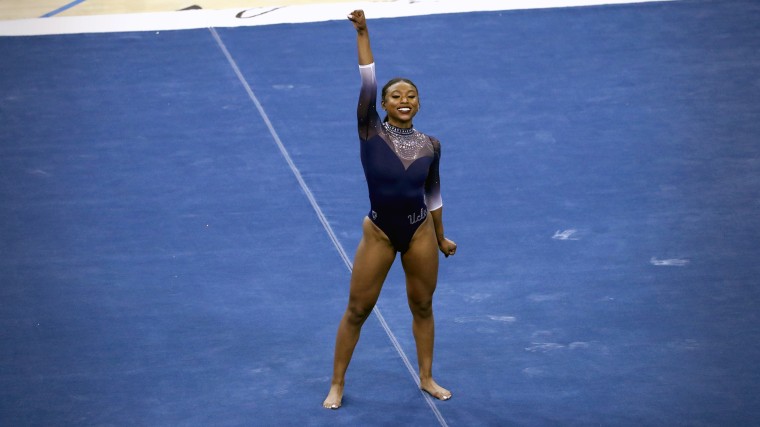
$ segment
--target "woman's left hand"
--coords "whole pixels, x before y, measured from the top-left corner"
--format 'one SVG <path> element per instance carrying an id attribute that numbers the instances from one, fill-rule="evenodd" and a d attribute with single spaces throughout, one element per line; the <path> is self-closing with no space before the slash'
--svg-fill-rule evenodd
<path id="1" fill-rule="evenodd" d="M 450 255 L 455 255 L 457 247 L 456 243 L 444 237 L 438 244 L 439 248 L 446 258 Z"/>

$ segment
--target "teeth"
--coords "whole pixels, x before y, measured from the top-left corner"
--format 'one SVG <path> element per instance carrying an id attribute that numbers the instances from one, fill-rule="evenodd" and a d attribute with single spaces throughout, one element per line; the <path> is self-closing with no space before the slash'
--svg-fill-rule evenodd
<path id="1" fill-rule="evenodd" d="M 412 110 L 409 108 L 399 108 L 398 110 L 402 112 L 407 112 Z"/>

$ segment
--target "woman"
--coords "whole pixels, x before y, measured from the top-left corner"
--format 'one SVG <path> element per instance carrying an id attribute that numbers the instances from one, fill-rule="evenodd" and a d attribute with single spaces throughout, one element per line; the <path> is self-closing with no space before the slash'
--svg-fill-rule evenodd
<path id="1" fill-rule="evenodd" d="M 439 248 L 446 257 L 456 253 L 456 244 L 444 237 L 438 171 L 440 144 L 438 140 L 413 129 L 412 120 L 420 108 L 416 85 L 405 79 L 393 79 L 383 88 L 381 104 L 387 115 L 385 121 L 380 121 L 376 108 L 377 87 L 367 25 L 363 11 L 357 10 L 347 16 L 357 31 L 358 58 L 362 84 L 357 112 L 362 161 L 369 190 L 371 209 L 363 224 L 363 235 L 356 252 L 350 286 L 349 302 L 338 327 L 331 388 L 323 404 L 324 408 L 336 409 L 341 406 L 346 371 L 360 335 L 361 327 L 370 314 L 378 298 L 384 281 L 397 253 L 401 252 L 401 259 L 406 278 L 408 303 L 413 316 L 413 333 L 416 343 L 421 389 L 438 399 L 448 400 L 452 393 L 437 384 L 432 376 L 434 329 L 432 300 L 437 281 Z"/>

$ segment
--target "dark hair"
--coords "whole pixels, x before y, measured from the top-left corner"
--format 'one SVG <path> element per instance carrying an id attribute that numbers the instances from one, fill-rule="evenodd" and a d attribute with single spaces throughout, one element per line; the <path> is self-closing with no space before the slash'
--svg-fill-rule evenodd
<path id="1" fill-rule="evenodd" d="M 381 99 L 385 100 L 384 99 L 386 94 L 389 87 L 395 84 L 400 82 L 404 82 L 409 84 L 414 87 L 414 89 L 418 91 L 417 86 L 410 80 L 406 78 L 397 77 L 390 80 L 383 86 L 381 94 Z"/>
<path id="2" fill-rule="evenodd" d="M 409 84 L 414 87 L 415 91 L 419 92 L 417 87 L 410 79 L 400 77 L 396 77 L 388 81 L 383 87 L 381 93 L 381 100 L 384 101 L 388 88 L 393 85 L 400 82 L 404 82 Z M 387 121 L 388 119 L 387 114 L 383 121 Z"/>

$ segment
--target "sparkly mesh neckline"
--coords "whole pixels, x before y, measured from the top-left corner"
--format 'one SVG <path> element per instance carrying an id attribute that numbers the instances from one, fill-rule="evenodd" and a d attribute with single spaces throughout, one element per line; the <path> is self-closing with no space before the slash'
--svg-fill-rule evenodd
<path id="1" fill-rule="evenodd" d="M 401 158 L 405 160 L 416 160 L 419 156 L 428 142 L 427 137 L 413 128 L 399 128 L 383 121 L 383 126 L 387 132 L 395 153 Z"/>
<path id="2" fill-rule="evenodd" d="M 413 134 L 415 130 L 413 127 L 407 128 L 401 128 L 394 126 L 387 122 L 383 122 L 383 127 L 390 132 L 395 133 L 401 135 L 409 135 Z"/>

